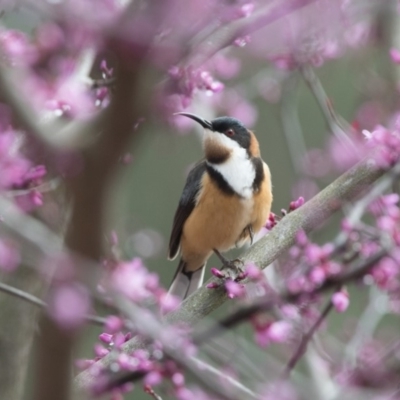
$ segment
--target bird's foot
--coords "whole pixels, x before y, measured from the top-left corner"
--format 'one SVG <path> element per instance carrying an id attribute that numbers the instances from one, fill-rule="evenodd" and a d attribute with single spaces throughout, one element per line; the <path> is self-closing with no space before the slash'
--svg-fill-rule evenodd
<path id="1" fill-rule="evenodd" d="M 244 263 L 242 260 L 238 259 L 233 260 L 229 260 L 225 257 L 216 249 L 214 249 L 214 253 L 215 253 L 222 263 L 224 268 L 223 269 L 227 274 L 226 278 L 230 278 L 233 280 L 237 280 L 241 278 L 244 274 Z"/>

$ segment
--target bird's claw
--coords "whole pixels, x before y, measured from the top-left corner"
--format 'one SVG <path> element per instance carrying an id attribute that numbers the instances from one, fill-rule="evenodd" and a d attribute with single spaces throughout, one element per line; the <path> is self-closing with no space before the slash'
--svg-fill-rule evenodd
<path id="1" fill-rule="evenodd" d="M 233 260 L 229 260 L 222 255 L 218 250 L 214 249 L 215 254 L 216 254 L 222 263 L 223 264 L 223 268 L 222 270 L 227 274 L 226 278 L 231 278 L 229 279 L 235 280 L 241 277 L 244 273 L 244 263 L 242 260 L 238 259 Z"/>

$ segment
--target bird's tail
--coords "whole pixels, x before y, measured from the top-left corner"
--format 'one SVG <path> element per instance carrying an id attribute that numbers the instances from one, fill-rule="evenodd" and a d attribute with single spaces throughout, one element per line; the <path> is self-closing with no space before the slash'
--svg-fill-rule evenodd
<path id="1" fill-rule="evenodd" d="M 205 264 L 199 269 L 193 272 L 189 272 L 185 270 L 186 263 L 181 259 L 169 289 L 168 293 L 173 295 L 181 299 L 182 301 L 199 288 L 203 283 L 204 278 Z"/>

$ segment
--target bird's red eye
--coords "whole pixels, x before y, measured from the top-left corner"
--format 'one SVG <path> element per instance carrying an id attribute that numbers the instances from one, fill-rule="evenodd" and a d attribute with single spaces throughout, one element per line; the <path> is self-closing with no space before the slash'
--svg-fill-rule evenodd
<path id="1" fill-rule="evenodd" d="M 232 137 L 234 134 L 234 130 L 232 129 L 228 129 L 225 133 L 227 136 Z"/>

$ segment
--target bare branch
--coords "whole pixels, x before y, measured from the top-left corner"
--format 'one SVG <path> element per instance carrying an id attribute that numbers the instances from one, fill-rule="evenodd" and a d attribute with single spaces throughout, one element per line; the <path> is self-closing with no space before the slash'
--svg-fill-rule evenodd
<path id="1" fill-rule="evenodd" d="M 0 291 L 7 293 L 15 297 L 35 305 L 41 308 L 47 308 L 47 304 L 43 301 L 37 297 L 27 292 L 6 284 L 0 281 Z M 106 319 L 95 315 L 86 315 L 86 321 L 100 326 L 104 326 Z"/>
<path id="2" fill-rule="evenodd" d="M 333 308 L 333 304 L 330 299 L 324 308 L 321 314 L 306 334 L 302 338 L 300 343 L 296 351 L 290 359 L 283 372 L 282 371 L 281 379 L 287 379 L 291 372 L 305 352 L 306 352 L 307 346 L 312 337 L 326 317 Z"/>
<path id="3" fill-rule="evenodd" d="M 349 125 L 345 121 L 339 118 L 334 109 L 331 101 L 326 94 L 322 85 L 311 66 L 307 65 L 302 65 L 300 70 L 304 79 L 307 83 L 319 106 L 330 130 L 336 136 L 345 143 L 356 150 L 354 145 L 347 135 L 346 130 L 349 131 L 350 126 L 343 127 L 344 124 Z"/>

